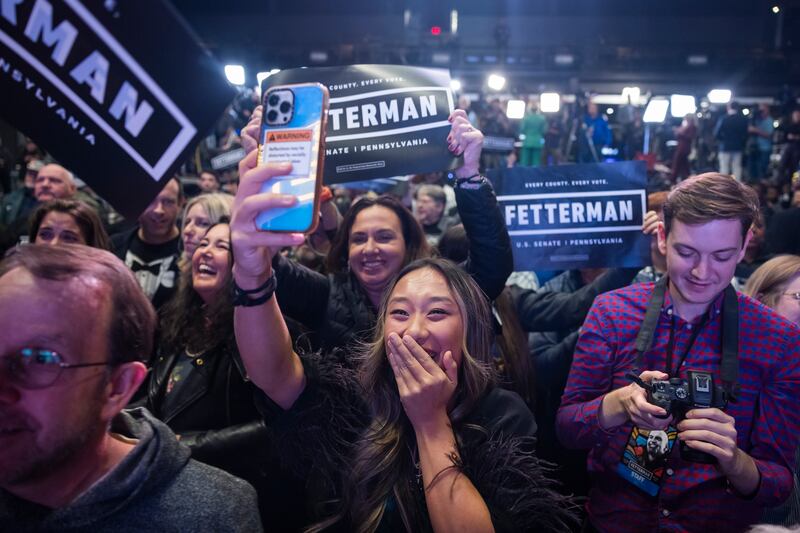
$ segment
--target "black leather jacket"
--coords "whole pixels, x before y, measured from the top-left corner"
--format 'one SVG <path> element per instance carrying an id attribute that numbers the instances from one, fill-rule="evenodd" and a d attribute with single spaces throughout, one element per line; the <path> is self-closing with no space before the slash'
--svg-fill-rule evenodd
<path id="1" fill-rule="evenodd" d="M 243 378 L 245 371 L 237 353 L 219 348 L 196 357 L 192 363 L 194 368 L 183 385 L 172 394 L 179 394 L 168 406 L 164 403 L 168 378 L 180 356 L 185 357 L 183 353 L 160 355 L 156 360 L 146 382 L 146 407 L 159 419 L 166 423 L 192 450 L 192 457 L 242 477 L 253 470 L 253 457 L 261 453 L 268 444 L 264 425 L 253 403 L 253 386 Z"/>

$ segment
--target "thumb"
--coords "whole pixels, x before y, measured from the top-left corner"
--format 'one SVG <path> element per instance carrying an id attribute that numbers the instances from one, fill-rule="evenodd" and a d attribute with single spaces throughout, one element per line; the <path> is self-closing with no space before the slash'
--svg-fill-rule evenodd
<path id="1" fill-rule="evenodd" d="M 443 363 L 445 372 L 448 378 L 453 385 L 457 384 L 458 374 L 458 368 L 454 358 L 451 351 L 446 351 L 443 357 Z"/>

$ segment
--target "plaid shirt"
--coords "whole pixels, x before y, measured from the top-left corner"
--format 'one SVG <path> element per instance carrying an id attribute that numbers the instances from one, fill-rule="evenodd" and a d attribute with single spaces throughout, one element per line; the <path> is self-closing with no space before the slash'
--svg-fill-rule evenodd
<path id="1" fill-rule="evenodd" d="M 594 481 L 587 507 L 592 524 L 602 532 L 694 531 L 706 533 L 741 531 L 760 518 L 763 508 L 778 504 L 790 494 L 794 453 L 800 437 L 800 329 L 749 297 L 739 294 L 739 398 L 724 410 L 735 418 L 738 446 L 755 460 L 761 479 L 756 493 L 748 498 L 736 494 L 715 466 L 684 462 L 679 457 L 677 441 L 670 454 L 659 497 L 651 497 L 619 476 L 615 471 L 632 428 L 631 422 L 609 430 L 602 429 L 598 421 L 598 411 L 605 394 L 631 383 L 624 375 L 634 369 L 636 358 L 635 340 L 654 286 L 652 282 L 627 287 L 598 296 L 583 326 L 557 420 L 559 439 L 569 447 L 591 449 L 587 465 Z M 709 308 L 710 316 L 680 369 L 679 376 L 686 379 L 688 370 L 710 371 L 720 383 L 722 294 Z M 651 350 L 645 354 L 642 370 L 666 370 L 666 348 L 672 321 L 673 307 L 667 292 Z M 693 325 L 677 317 L 675 336 L 675 362 L 686 350 Z"/>

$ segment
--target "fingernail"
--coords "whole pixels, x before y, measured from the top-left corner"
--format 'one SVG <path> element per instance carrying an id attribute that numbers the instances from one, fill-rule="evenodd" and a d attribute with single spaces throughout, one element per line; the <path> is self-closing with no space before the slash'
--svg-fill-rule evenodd
<path id="1" fill-rule="evenodd" d="M 296 197 L 292 195 L 284 195 L 280 197 L 280 202 L 285 205 L 293 205 L 296 201 Z"/>
<path id="2" fill-rule="evenodd" d="M 399 336 L 395 333 L 391 333 L 393 334 L 390 334 L 389 339 L 390 343 L 394 345 L 398 345 L 400 344 L 400 340 Z"/>

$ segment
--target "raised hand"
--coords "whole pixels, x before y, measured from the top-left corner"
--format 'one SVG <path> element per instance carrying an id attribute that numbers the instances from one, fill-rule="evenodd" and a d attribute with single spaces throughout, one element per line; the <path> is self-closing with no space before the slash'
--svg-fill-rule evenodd
<path id="1" fill-rule="evenodd" d="M 450 116 L 448 120 L 451 122 L 451 130 L 447 138 L 449 150 L 456 155 L 463 155 L 463 166 L 456 170 L 455 172 L 458 177 L 468 177 L 479 173 L 480 156 L 482 150 L 484 135 L 470 123 L 464 110 L 456 109 Z"/>
<path id="2" fill-rule="evenodd" d="M 275 208 L 293 206 L 297 200 L 295 196 L 260 192 L 262 185 L 274 177 L 289 174 L 291 168 L 291 164 L 272 164 L 256 166 L 257 154 L 254 150 L 239 163 L 240 184 L 234 201 L 230 226 L 234 260 L 233 272 L 237 282 L 242 289 L 250 289 L 249 285 L 259 286 L 270 274 L 272 257 L 276 251 L 285 246 L 293 246 L 303 243 L 304 236 L 300 233 L 278 233 L 261 231 L 256 228 L 255 219 L 260 212 Z"/>

